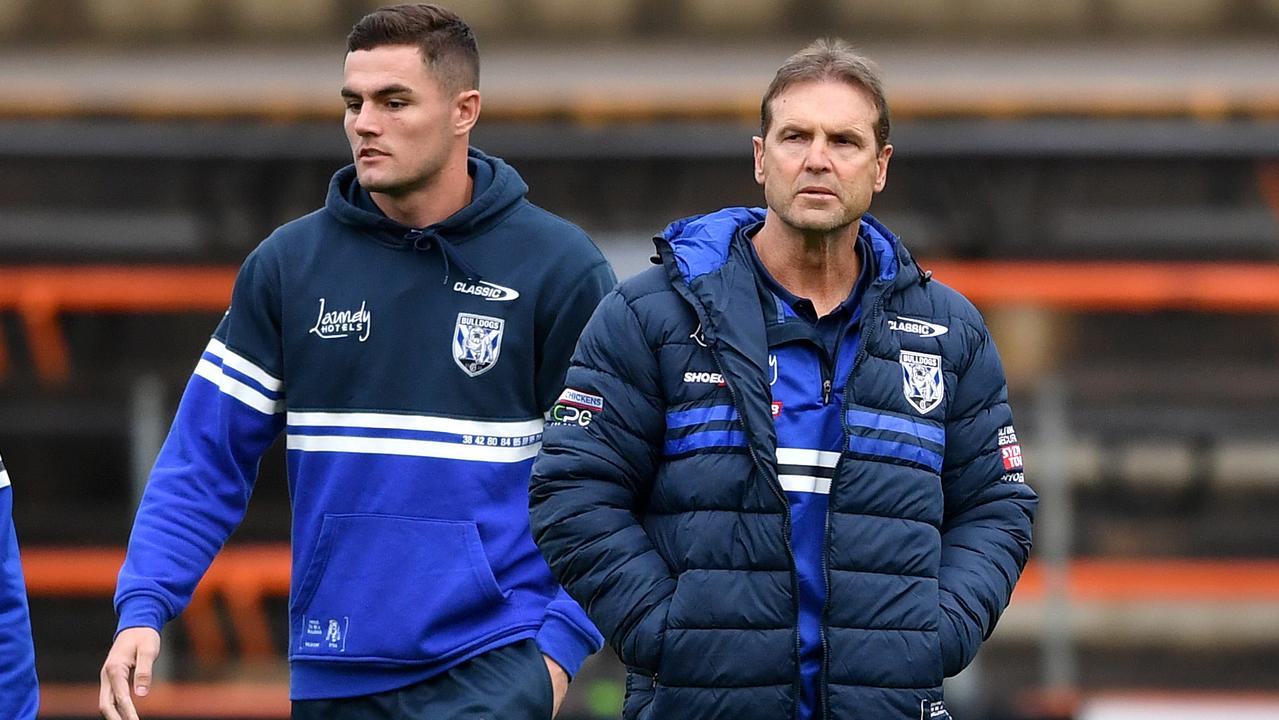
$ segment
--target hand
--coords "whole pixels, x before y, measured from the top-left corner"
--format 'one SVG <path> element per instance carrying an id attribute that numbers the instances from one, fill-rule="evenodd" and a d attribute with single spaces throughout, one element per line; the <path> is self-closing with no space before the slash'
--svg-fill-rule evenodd
<path id="1" fill-rule="evenodd" d="M 560 665 L 547 655 L 543 655 L 551 681 L 553 690 L 553 707 L 552 718 L 558 715 L 568 690 L 569 678 L 566 672 Z"/>
<path id="2" fill-rule="evenodd" d="M 99 710 L 106 720 L 139 720 L 130 693 L 130 682 L 132 679 L 133 693 L 140 697 L 146 696 L 151 688 L 153 664 L 159 653 L 161 640 L 159 633 L 152 628 L 136 627 L 123 630 L 117 636 L 100 672 L 100 693 Z"/>

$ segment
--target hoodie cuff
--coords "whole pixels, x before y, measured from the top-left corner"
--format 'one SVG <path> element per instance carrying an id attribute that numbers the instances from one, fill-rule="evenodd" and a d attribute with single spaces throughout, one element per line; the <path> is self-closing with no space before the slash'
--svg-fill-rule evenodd
<path id="1" fill-rule="evenodd" d="M 162 604 L 156 600 L 143 596 L 136 596 L 121 603 L 119 610 L 119 621 L 115 632 L 116 636 L 123 630 L 136 627 L 147 627 L 160 632 L 166 621 L 166 613 Z"/>
<path id="2" fill-rule="evenodd" d="M 535 637 L 539 650 L 560 665 L 571 679 L 576 675 L 586 658 L 600 648 L 601 644 L 599 638 L 593 637 L 577 626 L 556 613 L 548 612 L 542 626 Z"/>

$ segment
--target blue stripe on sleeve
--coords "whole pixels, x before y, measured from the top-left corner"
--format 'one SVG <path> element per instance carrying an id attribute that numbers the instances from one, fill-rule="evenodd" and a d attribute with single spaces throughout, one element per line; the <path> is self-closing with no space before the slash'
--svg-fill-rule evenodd
<path id="1" fill-rule="evenodd" d="M 733 421 L 739 418 L 736 408 L 730 405 L 723 405 L 689 409 L 683 411 L 667 412 L 666 417 L 666 424 L 668 429 L 672 429 L 718 421 Z"/>
<path id="2" fill-rule="evenodd" d="M 942 465 L 942 455 L 912 444 L 854 436 L 849 438 L 849 448 L 851 452 L 896 458 L 927 467 L 936 472 L 940 472 Z"/>
<path id="3" fill-rule="evenodd" d="M 850 426 L 881 430 L 886 430 L 915 436 L 944 447 L 945 433 L 943 428 L 905 418 L 860 410 L 849 410 L 847 414 L 848 422 Z"/>
<path id="4" fill-rule="evenodd" d="M 684 437 L 666 441 L 665 446 L 665 454 L 670 455 L 676 455 L 699 449 L 714 447 L 746 447 L 747 443 L 745 433 L 741 431 L 705 431 L 692 434 Z"/>

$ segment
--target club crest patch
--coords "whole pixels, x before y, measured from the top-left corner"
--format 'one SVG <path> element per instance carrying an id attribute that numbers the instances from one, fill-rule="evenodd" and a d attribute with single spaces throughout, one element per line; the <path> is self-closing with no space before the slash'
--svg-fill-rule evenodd
<path id="1" fill-rule="evenodd" d="M 931 354 L 902 350 L 899 359 L 903 375 L 903 389 L 906 400 L 916 410 L 922 414 L 926 414 L 940 405 L 944 397 L 944 381 L 940 356 Z"/>
<path id="2" fill-rule="evenodd" d="M 459 313 L 453 335 L 452 349 L 455 362 L 468 376 L 475 377 L 491 369 L 499 359 L 504 327 L 504 319 L 468 313 Z"/>

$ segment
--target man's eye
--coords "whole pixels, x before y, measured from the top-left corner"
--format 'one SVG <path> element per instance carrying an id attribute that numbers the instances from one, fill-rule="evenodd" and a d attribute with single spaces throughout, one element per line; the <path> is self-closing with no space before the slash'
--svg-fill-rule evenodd
<path id="1" fill-rule="evenodd" d="M 389 100 L 386 104 L 388 108 L 395 109 L 400 109 L 404 107 L 407 107 L 408 103 L 402 100 Z"/>
<path id="2" fill-rule="evenodd" d="M 345 103 L 346 110 L 352 112 L 358 112 L 361 107 L 361 103 L 357 101 L 349 101 Z"/>

